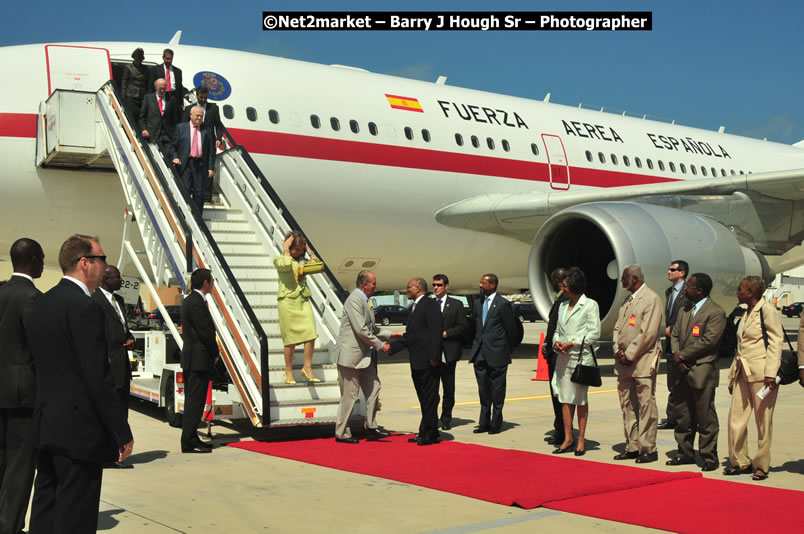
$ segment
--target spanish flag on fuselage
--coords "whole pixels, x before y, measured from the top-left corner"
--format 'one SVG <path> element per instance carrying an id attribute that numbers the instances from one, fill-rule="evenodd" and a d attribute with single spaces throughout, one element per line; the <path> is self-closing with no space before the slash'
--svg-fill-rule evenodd
<path id="1" fill-rule="evenodd" d="M 423 109 L 418 99 L 409 97 L 387 94 L 385 95 L 391 107 L 395 109 L 417 112 L 423 113 Z"/>

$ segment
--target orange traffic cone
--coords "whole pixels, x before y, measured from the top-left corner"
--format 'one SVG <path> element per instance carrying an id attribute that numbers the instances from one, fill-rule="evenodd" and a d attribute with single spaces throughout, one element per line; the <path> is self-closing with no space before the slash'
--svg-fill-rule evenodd
<path id="1" fill-rule="evenodd" d="M 545 339 L 545 334 L 541 333 L 538 353 L 537 366 L 537 372 L 535 377 L 530 379 L 533 381 L 545 381 L 549 380 L 549 374 L 548 365 L 546 359 L 543 354 L 543 347 Z"/>
<path id="2" fill-rule="evenodd" d="M 212 381 L 210 380 L 204 409 L 203 418 L 204 420 L 211 421 L 213 418 L 213 402 L 212 385 Z"/>

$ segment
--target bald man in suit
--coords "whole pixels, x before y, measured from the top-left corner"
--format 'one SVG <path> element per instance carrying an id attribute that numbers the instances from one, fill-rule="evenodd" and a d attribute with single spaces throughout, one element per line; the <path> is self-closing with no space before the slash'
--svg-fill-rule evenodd
<path id="1" fill-rule="evenodd" d="M 640 265 L 629 265 L 624 269 L 621 280 L 623 288 L 632 293 L 622 306 L 614 329 L 613 342 L 615 353 L 615 373 L 618 377 L 617 386 L 621 408 L 624 416 L 625 451 L 615 456 L 615 460 L 635 458 L 637 463 L 657 462 L 656 440 L 658 413 L 655 396 L 656 376 L 661 354 L 660 331 L 663 312 L 660 297 L 644 284 L 644 273 Z"/>

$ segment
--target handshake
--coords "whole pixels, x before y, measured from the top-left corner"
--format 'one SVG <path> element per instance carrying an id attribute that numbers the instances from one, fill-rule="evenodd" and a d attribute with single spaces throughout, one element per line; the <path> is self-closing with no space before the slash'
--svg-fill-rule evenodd
<path id="1" fill-rule="evenodd" d="M 391 345 L 387 342 L 383 342 L 382 348 L 381 349 L 383 353 L 390 354 L 391 352 Z"/>

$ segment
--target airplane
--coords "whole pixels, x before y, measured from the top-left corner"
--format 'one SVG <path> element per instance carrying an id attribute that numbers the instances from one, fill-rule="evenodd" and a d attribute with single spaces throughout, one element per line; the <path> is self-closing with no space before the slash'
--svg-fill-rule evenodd
<path id="1" fill-rule="evenodd" d="M 223 122 L 236 141 L 246 147 L 344 287 L 352 288 L 359 269 L 374 270 L 380 291 L 402 288 L 410 277 L 447 273 L 455 293 L 474 294 L 481 274 L 497 273 L 502 293 L 530 291 L 543 318 L 553 298 L 547 275 L 554 267 L 577 265 L 588 275 L 588 294 L 600 304 L 604 332 L 612 329 L 624 293 L 617 280 L 624 265 L 638 262 L 646 269 L 646 283 L 658 291 L 666 286 L 666 268 L 673 259 L 687 259 L 693 272 L 708 272 L 715 280 L 714 299 L 731 309 L 738 280 L 751 273 L 772 281 L 774 274 L 804 263 L 801 243 L 804 238 L 804 142 L 788 145 L 588 109 L 514 97 L 449 86 L 443 77 L 432 83 L 379 74 L 343 65 L 323 65 L 245 52 L 179 44 L 179 32 L 169 44 L 126 42 L 44 43 L 0 48 L 0 68 L 23 83 L 7 84 L 0 108 L 0 157 L 5 164 L 0 205 L 0 254 L 20 235 L 42 242 L 50 271 L 56 272 L 58 247 L 73 232 L 98 234 L 110 253 L 121 239 L 126 201 L 114 172 L 37 167 L 35 161 L 38 107 L 61 82 L 82 89 L 82 67 L 69 64 L 76 57 L 59 50 L 85 51 L 112 74 L 128 62 L 133 49 L 144 48 L 146 65 L 161 63 L 162 49 L 170 47 L 188 88 L 203 81 L 223 112 Z"/>

